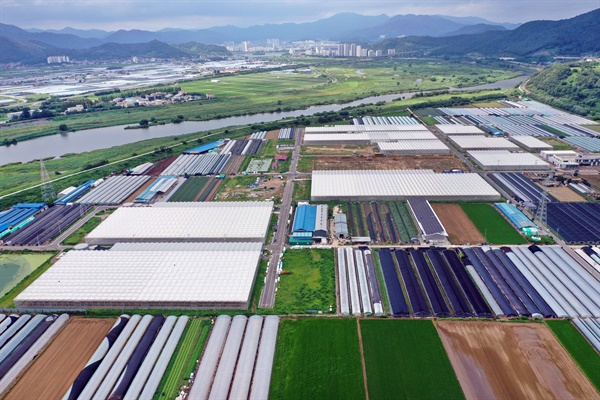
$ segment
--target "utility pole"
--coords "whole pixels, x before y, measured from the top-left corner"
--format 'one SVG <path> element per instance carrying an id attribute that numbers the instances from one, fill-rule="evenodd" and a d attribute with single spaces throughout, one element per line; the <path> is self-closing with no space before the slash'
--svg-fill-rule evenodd
<path id="1" fill-rule="evenodd" d="M 40 159 L 40 165 L 41 185 L 42 183 L 41 190 L 41 194 L 43 202 L 47 203 L 51 201 L 56 198 L 56 193 L 52 183 L 50 180 L 49 175 L 44 163 L 44 159 Z"/>

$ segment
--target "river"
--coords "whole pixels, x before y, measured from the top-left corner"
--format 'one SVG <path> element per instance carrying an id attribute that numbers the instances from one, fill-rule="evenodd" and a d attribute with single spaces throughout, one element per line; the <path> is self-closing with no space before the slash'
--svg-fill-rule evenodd
<path id="1" fill-rule="evenodd" d="M 6 146 L 0 146 L 0 166 L 16 162 L 27 162 L 43 158 L 56 157 L 69 153 L 79 153 L 137 142 L 145 140 L 186 134 L 249 124 L 270 122 L 286 118 L 312 115 L 319 112 L 338 111 L 346 107 L 356 106 L 364 104 L 372 104 L 382 101 L 388 102 L 402 97 L 406 99 L 414 96 L 416 92 L 409 92 L 369 97 L 348 103 L 313 106 L 304 109 L 286 112 L 272 113 L 263 113 L 203 121 L 187 121 L 177 124 L 158 125 L 143 129 L 124 129 L 124 125 L 92 129 L 63 134 L 51 135 L 20 142 L 16 145 Z M 457 91 L 500 88 L 505 89 L 514 87 L 528 77 L 524 75 L 518 77 L 483 85 L 464 88 L 451 88 L 450 91 Z"/>

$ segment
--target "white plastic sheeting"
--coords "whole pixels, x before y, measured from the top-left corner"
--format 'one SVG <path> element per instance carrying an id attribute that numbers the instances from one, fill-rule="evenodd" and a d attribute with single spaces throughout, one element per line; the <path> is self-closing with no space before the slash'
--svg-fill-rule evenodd
<path id="1" fill-rule="evenodd" d="M 266 316 L 263 331 L 261 338 L 252 385 L 249 400 L 264 400 L 268 398 L 269 391 L 274 358 L 276 341 L 279 322 L 279 317 L 275 316 Z"/>
<path id="2" fill-rule="evenodd" d="M 352 311 L 352 315 L 356 316 L 360 316 L 361 312 L 359 292 L 358 283 L 356 275 L 356 270 L 352 248 L 345 248 L 346 254 L 346 260 L 348 271 L 349 282 L 350 292 L 350 300 Z"/>
<path id="3" fill-rule="evenodd" d="M 340 299 L 340 311 L 343 316 L 349 316 L 350 312 L 349 296 L 347 276 L 347 272 L 345 258 L 345 252 L 344 248 L 340 247 L 337 250 L 338 272 L 339 289 Z"/>
<path id="4" fill-rule="evenodd" d="M 356 250 L 355 253 L 356 267 L 358 274 L 358 280 L 361 297 L 362 308 L 365 315 L 371 315 L 373 312 L 371 302 L 371 297 L 369 291 L 364 261 L 363 254 L 362 250 Z"/>
<path id="5" fill-rule="evenodd" d="M 263 323 L 263 317 L 255 315 L 249 318 L 240 354 L 230 392 L 229 399 L 234 400 L 244 400 L 248 398 L 252 377 L 254 367 Z"/>
<path id="6" fill-rule="evenodd" d="M 210 393 L 209 400 L 226 400 L 232 380 L 244 334 L 248 317 L 241 315 L 236 315 L 233 319 L 219 363 L 218 367 Z"/>

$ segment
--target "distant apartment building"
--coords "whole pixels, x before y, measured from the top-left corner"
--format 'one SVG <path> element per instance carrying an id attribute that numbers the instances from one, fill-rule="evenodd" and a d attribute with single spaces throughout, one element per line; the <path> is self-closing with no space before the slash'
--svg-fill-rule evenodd
<path id="1" fill-rule="evenodd" d="M 71 61 L 70 60 L 69 56 L 50 56 L 48 57 L 47 58 L 47 62 L 48 64 L 57 63 L 68 63 Z"/>

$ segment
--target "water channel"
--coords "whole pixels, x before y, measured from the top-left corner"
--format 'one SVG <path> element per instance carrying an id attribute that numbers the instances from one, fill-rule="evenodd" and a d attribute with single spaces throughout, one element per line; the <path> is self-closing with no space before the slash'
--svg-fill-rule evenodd
<path id="1" fill-rule="evenodd" d="M 382 101 L 388 102 L 403 97 L 407 99 L 414 96 L 416 92 L 409 92 L 369 97 L 348 103 L 313 106 L 304 109 L 286 112 L 272 113 L 264 113 L 203 121 L 185 121 L 179 124 L 158 125 L 143 129 L 135 129 L 125 130 L 124 125 L 84 130 L 70 133 L 47 136 L 20 142 L 16 145 L 0 146 L 0 166 L 16 162 L 27 162 L 41 158 L 56 157 L 69 153 L 79 153 L 137 142 L 145 140 L 186 134 L 249 124 L 269 122 L 302 115 L 308 116 L 319 112 L 338 111 L 344 108 L 366 104 L 372 104 Z M 505 89 L 514 87 L 525 80 L 527 76 L 523 75 L 518 77 L 478 86 L 463 88 L 451 88 L 450 91 L 459 91 L 479 89 L 491 89 L 498 88 Z"/>

